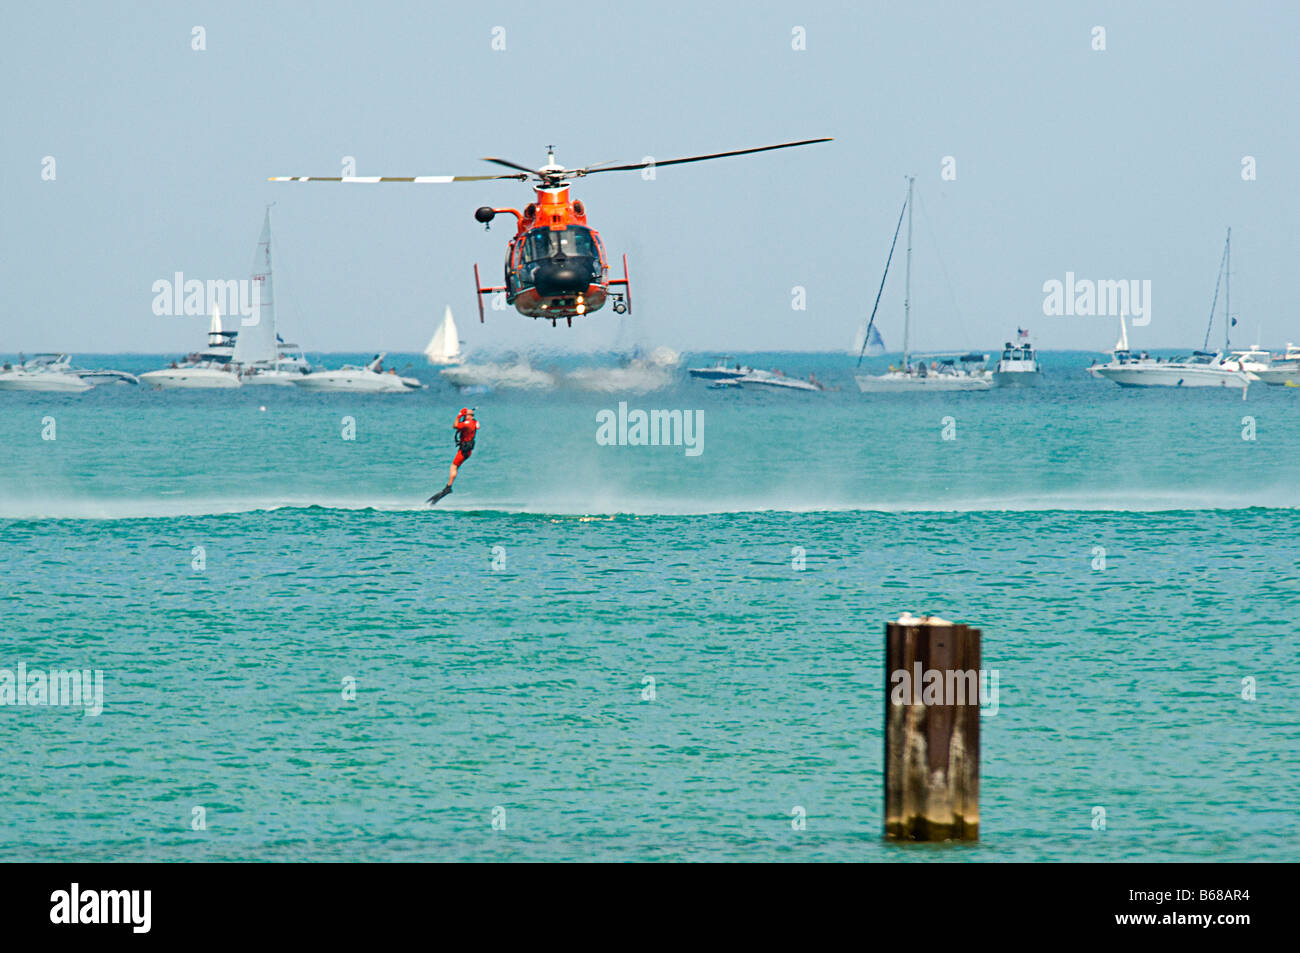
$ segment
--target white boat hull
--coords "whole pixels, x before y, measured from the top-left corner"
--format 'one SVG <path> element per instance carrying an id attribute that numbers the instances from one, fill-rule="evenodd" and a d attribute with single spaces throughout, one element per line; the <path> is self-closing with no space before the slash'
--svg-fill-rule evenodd
<path id="1" fill-rule="evenodd" d="M 76 374 L 59 372 L 39 372 L 27 373 L 20 371 L 0 372 L 0 389 L 15 391 L 72 393 L 82 393 L 91 389 L 91 385 L 82 380 Z"/>
<path id="2" fill-rule="evenodd" d="M 911 375 L 900 373 L 890 373 L 884 375 L 870 376 L 862 375 L 854 376 L 860 391 L 867 393 L 982 391 L 991 389 L 993 385 L 992 377 L 947 374 Z"/>
<path id="3" fill-rule="evenodd" d="M 417 380 L 392 374 L 378 373 L 371 371 L 323 371 L 297 376 L 293 384 L 303 390 L 321 392 L 378 393 L 405 393 L 417 390 L 422 386 Z"/>
<path id="4" fill-rule="evenodd" d="M 1041 374 L 1036 370 L 1031 371 L 995 371 L 993 376 L 995 387 L 1033 386 L 1039 384 L 1041 380 Z"/>
<path id="5" fill-rule="evenodd" d="M 163 389 L 226 389 L 237 388 L 241 386 L 240 378 L 233 371 L 221 370 L 214 368 L 170 368 L 144 373 L 139 378 L 141 383 Z"/>
<path id="6" fill-rule="evenodd" d="M 262 371 L 255 374 L 246 374 L 241 377 L 243 385 L 292 387 L 300 378 L 307 376 L 299 372 L 278 370 Z"/>
<path id="7" fill-rule="evenodd" d="M 752 375 L 733 379 L 732 382 L 740 385 L 745 388 L 754 387 L 760 387 L 772 389 L 811 392 L 819 392 L 823 389 L 807 381 L 784 377 Z"/>
<path id="8" fill-rule="evenodd" d="M 1094 369 L 1095 375 L 1112 381 L 1124 387 L 1216 387 L 1242 389 L 1258 378 L 1254 374 L 1211 365 L 1149 364 L 1126 364 L 1122 365 L 1103 365 Z"/>
<path id="9" fill-rule="evenodd" d="M 1272 367 L 1266 369 L 1255 371 L 1255 375 L 1263 383 L 1276 386 L 1295 385 L 1300 385 L 1300 368 L 1280 368 Z"/>

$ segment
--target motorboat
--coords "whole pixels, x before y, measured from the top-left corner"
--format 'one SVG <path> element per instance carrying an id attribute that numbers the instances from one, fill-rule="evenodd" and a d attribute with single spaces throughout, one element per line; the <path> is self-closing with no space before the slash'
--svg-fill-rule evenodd
<path id="1" fill-rule="evenodd" d="M 1006 342 L 1001 356 L 993 372 L 994 385 L 999 387 L 1037 385 L 1042 378 L 1033 346 L 1027 341 L 1019 346 L 1013 346 L 1010 342 Z"/>
<path id="2" fill-rule="evenodd" d="M 1295 386 L 1300 385 L 1300 348 L 1289 342 L 1283 355 L 1276 356 L 1270 355 L 1270 360 L 1266 366 L 1253 371 L 1263 383 L 1280 386 Z"/>
<path id="3" fill-rule="evenodd" d="M 383 365 L 386 353 L 379 353 L 367 365 L 346 365 L 336 370 L 320 370 L 298 375 L 292 383 L 302 390 L 326 392 L 381 393 L 405 393 L 421 389 L 424 385 L 416 378 L 398 375 L 395 369 L 384 370 Z"/>
<path id="4" fill-rule="evenodd" d="M 237 332 L 223 329 L 219 311 L 214 303 L 209 329 L 207 346 L 203 351 L 193 353 L 180 361 L 174 361 L 169 367 L 145 373 L 139 376 L 140 382 L 162 389 L 228 389 L 240 387 L 241 382 L 237 366 L 233 362 Z"/>
<path id="5" fill-rule="evenodd" d="M 74 393 L 83 393 L 93 386 L 71 369 L 71 360 L 69 354 L 38 354 L 15 366 L 6 363 L 0 371 L 0 389 L 11 390 Z"/>
<path id="6" fill-rule="evenodd" d="M 736 363 L 732 363 L 732 358 L 725 356 L 719 356 L 713 365 L 707 367 L 689 368 L 688 373 L 692 378 L 710 381 L 721 381 L 738 379 L 754 373 L 753 368 Z"/>
<path id="7" fill-rule="evenodd" d="M 1255 359 L 1245 360 L 1244 355 L 1255 353 L 1255 348 L 1247 352 L 1230 352 L 1228 335 L 1234 322 L 1230 312 L 1230 284 L 1225 290 L 1225 343 L 1223 351 L 1208 350 L 1208 344 L 1217 308 L 1218 285 L 1212 306 L 1203 349 L 1194 351 L 1189 357 L 1153 358 L 1146 352 L 1134 353 L 1129 347 L 1124 315 L 1120 316 L 1120 335 L 1109 362 L 1089 368 L 1091 374 L 1114 382 L 1123 387 L 1209 387 L 1241 389 L 1244 395 L 1249 384 L 1260 379 L 1250 367 L 1258 365 Z M 1230 228 L 1220 269 L 1220 278 L 1230 275 Z M 1225 360 L 1224 354 L 1243 354 L 1241 359 Z"/>
<path id="8" fill-rule="evenodd" d="M 1177 357 L 1166 360 L 1151 357 L 1144 352 L 1136 355 L 1126 350 L 1113 351 L 1111 362 L 1091 368 L 1094 374 L 1125 387 L 1228 387 L 1244 389 L 1259 378 L 1253 372 L 1234 369 L 1224 364 L 1220 352 L 1196 351 L 1188 358 Z"/>
<path id="9" fill-rule="evenodd" d="M 779 371 L 763 371 L 759 370 L 728 382 L 736 384 L 745 389 L 752 388 L 759 388 L 779 390 L 820 392 L 825 389 L 816 379 L 815 374 L 811 374 L 808 380 L 789 377 Z"/>

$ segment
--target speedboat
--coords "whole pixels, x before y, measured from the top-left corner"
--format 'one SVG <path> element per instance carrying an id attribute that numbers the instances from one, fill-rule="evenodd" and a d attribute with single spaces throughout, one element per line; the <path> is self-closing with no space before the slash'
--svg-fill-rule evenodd
<path id="1" fill-rule="evenodd" d="M 732 358 L 725 356 L 717 357 L 716 363 L 712 366 L 699 368 L 689 368 L 688 373 L 693 378 L 711 381 L 719 381 L 739 379 L 754 373 L 754 368 L 738 364 L 728 365 Z"/>
<path id="2" fill-rule="evenodd" d="M 1246 388 L 1251 383 L 1260 379 L 1252 371 L 1236 369 L 1223 363 L 1220 352 L 1196 351 L 1189 357 L 1164 360 L 1150 357 L 1146 352 L 1136 355 L 1126 350 L 1118 350 L 1113 353 L 1111 362 L 1091 368 L 1094 374 L 1125 387 L 1221 387 Z"/>
<path id="3" fill-rule="evenodd" d="M 763 371 L 759 370 L 730 381 L 744 388 L 756 387 L 772 389 L 819 392 L 825 389 L 816 381 L 815 374 L 811 374 L 809 380 L 788 377 L 779 371 Z"/>
<path id="4" fill-rule="evenodd" d="M 168 367 L 140 375 L 139 381 L 155 387 L 167 389 L 231 389 L 242 385 L 233 360 L 237 332 L 223 330 L 220 315 L 214 303 L 208 335 L 208 346 L 202 351 L 191 354 L 181 361 L 174 362 Z"/>
<path id="5" fill-rule="evenodd" d="M 303 390 L 364 393 L 406 393 L 424 387 L 418 379 L 398 375 L 395 369 L 383 370 L 383 363 L 386 353 L 380 353 L 365 366 L 347 365 L 335 370 L 321 370 L 299 375 L 293 380 L 293 384 Z"/>
<path id="6" fill-rule="evenodd" d="M 24 361 L 16 367 L 6 364 L 0 372 L 0 389 L 15 390 L 73 393 L 82 393 L 90 389 L 92 385 L 84 380 L 71 369 L 70 355 L 65 354 L 40 354 Z"/>
<path id="7" fill-rule="evenodd" d="M 1032 346 L 1027 342 L 1017 347 L 1006 341 L 1000 360 L 993 371 L 994 384 L 999 387 L 1010 386 L 1036 385 L 1041 381 L 1041 375 Z"/>

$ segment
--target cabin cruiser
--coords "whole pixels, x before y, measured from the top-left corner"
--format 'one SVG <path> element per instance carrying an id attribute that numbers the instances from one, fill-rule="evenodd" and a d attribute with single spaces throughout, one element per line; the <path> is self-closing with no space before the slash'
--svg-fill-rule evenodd
<path id="1" fill-rule="evenodd" d="M 168 367 L 140 375 L 140 381 L 155 387 L 167 389 L 229 389 L 241 386 L 241 381 L 233 360 L 237 332 L 223 330 L 219 312 L 214 304 L 208 335 L 208 345 L 204 350 L 192 353 L 180 361 L 175 361 Z"/>
<path id="2" fill-rule="evenodd" d="M 16 366 L 5 363 L 0 371 L 0 389 L 72 393 L 83 393 L 93 386 L 72 370 L 70 356 L 66 354 L 38 354 Z"/>
<path id="3" fill-rule="evenodd" d="M 1145 351 L 1136 355 L 1127 350 L 1115 350 L 1110 362 L 1091 368 L 1093 374 L 1126 387 L 1222 387 L 1245 388 L 1259 379 L 1253 371 L 1236 369 L 1224 363 L 1220 352 L 1196 351 L 1189 357 L 1164 360 L 1150 357 Z"/>
<path id="4" fill-rule="evenodd" d="M 989 355 L 971 352 L 959 355 L 929 355 L 932 359 L 928 367 L 924 356 L 915 363 L 907 362 L 900 368 L 891 367 L 884 375 L 857 375 L 855 379 L 861 392 L 875 393 L 909 391 L 939 392 L 944 391 L 984 391 L 993 388 L 993 374 L 985 366 Z"/>
<path id="5" fill-rule="evenodd" d="M 754 368 L 738 364 L 728 365 L 732 358 L 725 356 L 717 357 L 716 363 L 712 366 L 700 368 L 689 368 L 688 373 L 693 378 L 711 381 L 722 381 L 738 379 L 754 373 Z"/>
<path id="6" fill-rule="evenodd" d="M 1000 359 L 993 373 L 994 384 L 999 387 L 1033 385 L 1038 384 L 1042 378 L 1036 358 L 1036 353 L 1028 341 L 1018 347 L 1006 342 Z"/>
<path id="7" fill-rule="evenodd" d="M 1270 356 L 1269 362 L 1263 367 L 1253 371 L 1263 383 L 1274 385 L 1296 386 L 1300 384 L 1300 347 L 1288 342 L 1286 350 L 1281 356 Z"/>
<path id="8" fill-rule="evenodd" d="M 1202 350 L 1194 351 L 1190 357 L 1165 360 L 1150 357 L 1146 352 L 1134 355 L 1129 348 L 1124 315 L 1120 316 L 1121 335 L 1114 348 L 1110 362 L 1089 369 L 1093 375 L 1107 379 L 1125 387 L 1224 387 L 1241 388 L 1244 397 L 1249 384 L 1260 379 L 1251 368 L 1259 366 L 1257 348 L 1244 352 L 1230 352 L 1228 337 L 1235 320 L 1230 312 L 1230 243 L 1231 231 L 1229 227 L 1219 273 L 1220 280 L 1226 279 L 1224 316 L 1225 338 L 1223 351 L 1209 351 L 1208 344 L 1217 308 L 1218 286 L 1217 282 Z M 1235 358 L 1225 361 L 1224 352 Z"/>
<path id="9" fill-rule="evenodd" d="M 1197 350 L 1190 357 L 1165 360 L 1151 357 L 1146 351 L 1135 353 L 1130 350 L 1124 318 L 1120 315 L 1121 335 L 1114 348 L 1109 362 L 1088 368 L 1092 376 L 1113 381 L 1123 387 L 1230 387 L 1246 389 L 1251 382 L 1259 380 L 1254 372 L 1225 364 L 1221 352 Z"/>
<path id="10" fill-rule="evenodd" d="M 347 365 L 335 370 L 321 370 L 299 375 L 293 379 L 293 384 L 303 390 L 318 391 L 376 393 L 404 393 L 421 389 L 424 385 L 416 378 L 401 376 L 392 368 L 385 371 L 382 365 L 387 353 L 379 353 L 365 366 Z"/>

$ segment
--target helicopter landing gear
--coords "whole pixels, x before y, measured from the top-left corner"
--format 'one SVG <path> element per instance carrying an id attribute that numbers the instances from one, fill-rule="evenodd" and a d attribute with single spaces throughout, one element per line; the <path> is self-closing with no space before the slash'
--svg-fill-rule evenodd
<path id="1" fill-rule="evenodd" d="M 612 279 L 608 281 L 609 286 L 619 285 L 625 287 L 625 292 L 612 292 L 608 295 L 613 299 L 612 311 L 617 314 L 625 314 L 631 312 L 631 294 L 630 279 L 627 262 L 627 255 L 622 256 L 624 275 L 624 279 Z"/>

